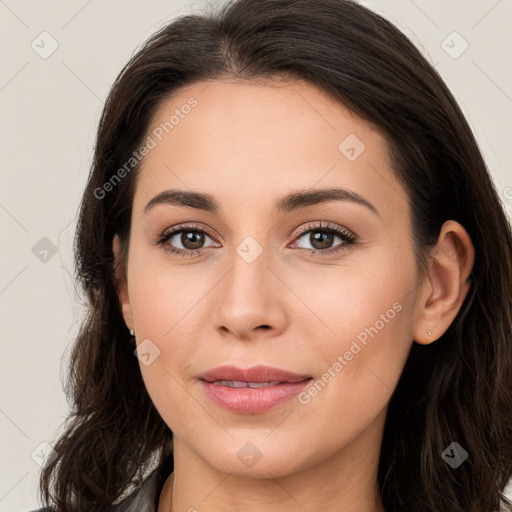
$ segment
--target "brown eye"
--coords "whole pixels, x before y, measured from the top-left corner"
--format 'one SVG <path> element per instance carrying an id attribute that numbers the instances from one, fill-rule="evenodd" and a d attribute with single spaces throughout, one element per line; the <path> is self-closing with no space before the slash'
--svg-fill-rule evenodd
<path id="1" fill-rule="evenodd" d="M 194 225 L 181 225 L 163 234 L 156 242 L 167 252 L 183 256 L 190 256 L 203 252 L 203 249 L 207 249 L 215 246 L 219 246 L 205 230 L 199 228 Z M 208 239 L 212 240 L 209 245 L 205 245 Z"/>
<path id="2" fill-rule="evenodd" d="M 355 244 L 357 239 L 351 232 L 339 226 L 332 224 L 323 225 L 311 225 L 296 237 L 296 240 L 303 238 L 308 240 L 311 248 L 303 248 L 299 247 L 299 250 L 317 255 L 323 255 L 340 252 Z M 174 229 L 165 233 L 157 240 L 157 244 L 161 246 L 166 252 L 182 256 L 192 256 L 204 252 L 203 250 L 213 247 L 220 247 L 205 230 L 195 226 L 180 225 Z M 334 246 L 336 238 L 340 239 L 341 242 Z M 205 244 L 207 238 L 213 242 L 208 245 Z M 305 235 L 309 235 L 308 239 Z"/>
<path id="3" fill-rule="evenodd" d="M 309 240 L 312 246 L 316 249 L 322 250 L 325 249 L 330 248 L 334 240 L 335 234 L 318 231 L 310 232 L 310 236 Z"/>
<path id="4" fill-rule="evenodd" d="M 299 240 L 303 238 L 310 244 L 310 248 L 298 248 L 314 254 L 329 254 L 341 251 L 356 243 L 356 237 L 350 232 L 339 226 L 333 224 L 323 225 L 320 222 L 320 225 L 306 226 L 310 229 L 303 230 L 296 239 Z M 340 239 L 341 243 L 334 245 L 336 238 Z M 309 235 L 307 238 L 305 235 Z"/>
<path id="5" fill-rule="evenodd" d="M 203 232 L 195 231 L 182 231 L 181 234 L 180 241 L 185 249 L 192 249 L 190 250 L 201 248 L 205 238 Z"/>

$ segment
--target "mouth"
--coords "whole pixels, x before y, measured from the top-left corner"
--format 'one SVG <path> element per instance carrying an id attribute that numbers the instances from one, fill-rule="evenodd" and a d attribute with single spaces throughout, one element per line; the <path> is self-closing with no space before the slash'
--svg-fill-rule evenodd
<path id="1" fill-rule="evenodd" d="M 260 365 L 248 368 L 244 368 L 232 365 L 225 365 L 211 369 L 196 377 L 202 380 L 211 383 L 222 383 L 231 387 L 257 387 L 258 384 L 275 385 L 282 383 L 294 383 L 303 381 L 312 378 L 312 375 L 301 374 L 283 369 Z"/>
<path id="2" fill-rule="evenodd" d="M 212 384 L 219 385 L 235 388 L 248 388 L 255 389 L 278 385 L 284 382 L 280 381 L 260 382 L 229 381 L 228 380 L 216 380 L 210 383 Z"/>
<path id="3" fill-rule="evenodd" d="M 310 376 L 302 375 L 285 370 L 261 366 L 245 369 L 232 366 L 223 366 L 211 370 L 198 377 L 205 395 L 216 405 L 232 412 L 244 414 L 252 414 L 261 413 L 282 404 L 302 391 L 305 386 L 314 378 Z"/>

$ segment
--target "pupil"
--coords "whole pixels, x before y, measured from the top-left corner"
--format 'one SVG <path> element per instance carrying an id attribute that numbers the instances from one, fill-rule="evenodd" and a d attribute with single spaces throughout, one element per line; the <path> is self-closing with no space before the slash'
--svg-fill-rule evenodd
<path id="1" fill-rule="evenodd" d="M 318 249 L 324 249 L 329 247 L 332 242 L 333 234 L 328 233 L 315 232 L 311 234 L 311 240 L 312 246 Z"/>
<path id="2" fill-rule="evenodd" d="M 204 240 L 203 234 L 198 232 L 192 231 L 182 233 L 181 241 L 184 247 L 191 249 L 195 249 L 200 248 Z"/>

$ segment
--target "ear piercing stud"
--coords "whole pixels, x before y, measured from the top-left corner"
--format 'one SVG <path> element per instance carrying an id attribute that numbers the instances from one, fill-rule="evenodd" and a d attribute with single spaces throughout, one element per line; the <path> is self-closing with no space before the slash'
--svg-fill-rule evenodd
<path id="1" fill-rule="evenodd" d="M 428 336 L 432 336 L 432 331 L 430 328 L 427 332 Z"/>

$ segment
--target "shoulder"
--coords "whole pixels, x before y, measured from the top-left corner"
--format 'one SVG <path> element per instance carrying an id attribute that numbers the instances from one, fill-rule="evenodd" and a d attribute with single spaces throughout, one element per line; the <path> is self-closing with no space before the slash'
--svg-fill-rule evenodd
<path id="1" fill-rule="evenodd" d="M 158 482 L 159 473 L 155 469 L 145 480 L 140 488 L 135 490 L 123 500 L 115 505 L 109 510 L 112 512 L 155 512 L 156 510 L 155 504 L 159 494 L 158 493 L 159 489 Z"/>
<path id="2" fill-rule="evenodd" d="M 155 476 L 154 474 L 148 477 L 140 488 L 133 491 L 119 502 L 107 508 L 108 512 L 155 512 L 154 504 L 155 488 Z M 45 507 L 30 511 L 31 512 L 55 512 L 55 509 L 49 507 Z"/>
<path id="3" fill-rule="evenodd" d="M 173 456 L 172 451 L 163 462 L 161 466 L 154 469 L 145 479 L 140 487 L 133 490 L 123 497 L 120 501 L 108 508 L 109 512 L 157 512 L 159 498 L 165 482 L 174 468 Z M 50 507 L 43 507 L 29 512 L 56 512 Z"/>

